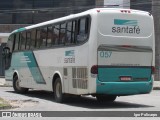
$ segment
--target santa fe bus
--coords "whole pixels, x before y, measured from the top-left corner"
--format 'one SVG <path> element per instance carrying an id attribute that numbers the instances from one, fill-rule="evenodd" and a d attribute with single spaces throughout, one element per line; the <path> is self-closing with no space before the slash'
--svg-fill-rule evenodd
<path id="1" fill-rule="evenodd" d="M 55 101 L 60 102 L 64 102 L 64 101 L 68 95 L 91 95 L 95 97 L 100 101 L 114 101 L 117 96 L 122 96 L 140 94 L 146 94 L 151 92 L 153 86 L 155 63 L 155 48 L 154 25 L 153 18 L 151 14 L 147 12 L 128 9 L 96 8 L 81 13 L 75 14 L 33 25 L 18 29 L 12 32 L 8 40 L 7 47 L 4 48 L 4 53 L 6 64 L 5 63 L 6 69 L 5 76 L 6 80 L 11 82 L 15 91 L 19 93 L 25 93 L 30 89 L 37 89 L 49 91 L 53 91 L 54 93 Z"/>

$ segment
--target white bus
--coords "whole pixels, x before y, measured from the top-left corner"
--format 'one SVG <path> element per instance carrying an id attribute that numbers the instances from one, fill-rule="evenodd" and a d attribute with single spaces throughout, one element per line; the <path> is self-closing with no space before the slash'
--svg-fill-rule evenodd
<path id="1" fill-rule="evenodd" d="M 4 50 L 6 59 L 8 59 L 8 63 L 6 66 L 6 72 L 5 76 L 7 81 L 12 81 L 14 90 L 19 93 L 25 93 L 31 88 L 49 91 L 53 91 L 56 102 L 63 102 L 68 94 L 75 95 L 91 95 L 96 97 L 100 101 L 114 101 L 117 96 L 121 96 L 151 93 L 154 78 L 153 77 L 155 62 L 155 44 L 153 18 L 151 14 L 147 12 L 127 9 L 100 8 L 96 8 L 77 14 L 75 14 L 30 26 L 13 31 L 10 36 L 8 42 L 8 46 Z"/>

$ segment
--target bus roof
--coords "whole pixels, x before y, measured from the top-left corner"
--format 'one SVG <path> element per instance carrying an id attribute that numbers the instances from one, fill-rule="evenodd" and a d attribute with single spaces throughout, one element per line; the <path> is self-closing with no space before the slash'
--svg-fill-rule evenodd
<path id="1" fill-rule="evenodd" d="M 131 9 L 115 8 L 94 8 L 80 13 L 74 14 L 69 15 L 64 17 L 58 18 L 44 22 L 40 23 L 25 27 L 14 30 L 11 34 L 24 31 L 27 30 L 40 27 L 43 26 L 45 26 L 55 23 L 62 21 L 62 22 L 73 18 L 77 18 L 85 15 L 90 15 L 94 13 L 100 12 L 104 12 L 105 10 L 105 12 L 109 11 L 118 12 L 123 12 L 125 13 L 127 11 L 131 11 L 129 12 L 130 14 L 134 13 L 138 14 L 151 15 L 149 12 L 138 10 Z"/>

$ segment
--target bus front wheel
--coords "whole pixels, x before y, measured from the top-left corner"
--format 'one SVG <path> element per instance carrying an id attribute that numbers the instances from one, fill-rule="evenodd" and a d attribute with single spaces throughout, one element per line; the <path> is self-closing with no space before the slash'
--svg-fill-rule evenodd
<path id="1" fill-rule="evenodd" d="M 56 78 L 54 85 L 54 97 L 56 102 L 60 103 L 64 102 L 65 98 L 65 96 L 62 92 L 62 86 L 60 78 Z"/>
<path id="2" fill-rule="evenodd" d="M 117 96 L 113 95 L 96 95 L 97 100 L 100 102 L 114 102 Z"/>
<path id="3" fill-rule="evenodd" d="M 24 88 L 20 87 L 19 82 L 20 82 L 17 75 L 13 77 L 13 87 L 15 92 L 23 94 L 27 92 L 28 92 L 28 88 Z"/>

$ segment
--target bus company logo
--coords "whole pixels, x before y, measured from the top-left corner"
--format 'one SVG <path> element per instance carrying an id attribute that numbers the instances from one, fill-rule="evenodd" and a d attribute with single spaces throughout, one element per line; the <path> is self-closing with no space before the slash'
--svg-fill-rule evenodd
<path id="1" fill-rule="evenodd" d="M 71 51 L 65 51 L 65 56 L 74 56 L 74 50 L 69 50 Z"/>
<path id="2" fill-rule="evenodd" d="M 139 26 L 138 25 L 138 21 L 136 20 L 130 20 L 118 19 L 114 19 L 114 25 L 116 25 L 116 27 L 112 27 L 112 33 L 120 33 L 135 34 L 140 34 L 140 30 L 141 31 Z"/>
<path id="3" fill-rule="evenodd" d="M 75 63 L 75 51 L 73 50 L 68 50 L 70 51 L 65 51 L 65 54 L 64 63 Z"/>

